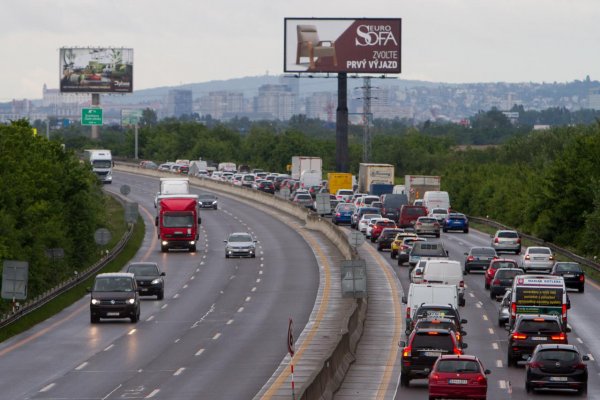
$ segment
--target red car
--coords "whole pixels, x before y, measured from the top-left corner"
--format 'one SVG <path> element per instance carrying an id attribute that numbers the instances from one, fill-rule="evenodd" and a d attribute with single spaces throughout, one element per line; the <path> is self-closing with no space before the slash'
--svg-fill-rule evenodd
<path id="1" fill-rule="evenodd" d="M 429 399 L 443 398 L 446 399 L 454 398 L 459 399 L 487 399 L 487 375 L 490 374 L 490 370 L 484 369 L 482 364 L 477 357 L 470 355 L 451 355 L 442 355 L 438 358 L 433 367 L 429 376 Z"/>
<path id="2" fill-rule="evenodd" d="M 490 289 L 490 286 L 493 279 L 497 270 L 501 268 L 519 268 L 518 264 L 516 261 L 509 259 L 493 259 L 490 263 L 485 273 L 485 289 Z"/>
<path id="3" fill-rule="evenodd" d="M 376 222 L 372 229 L 370 239 L 373 243 L 377 240 L 384 228 L 397 228 L 396 224 L 393 220 L 387 219 L 383 219 L 381 220 Z"/>

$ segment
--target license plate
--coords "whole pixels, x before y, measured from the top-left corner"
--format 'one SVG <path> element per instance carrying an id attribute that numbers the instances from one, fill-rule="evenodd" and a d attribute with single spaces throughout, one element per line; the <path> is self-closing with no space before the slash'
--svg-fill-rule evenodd
<path id="1" fill-rule="evenodd" d="M 427 357 L 437 357 L 441 356 L 441 352 L 436 352 L 428 351 L 423 353 L 423 355 Z"/>
<path id="2" fill-rule="evenodd" d="M 107 312 L 107 316 L 119 316 L 119 312 Z"/>
<path id="3" fill-rule="evenodd" d="M 569 379 L 566 377 L 550 377 L 550 381 L 554 381 L 563 382 L 567 381 Z"/>
<path id="4" fill-rule="evenodd" d="M 141 288 L 140 290 L 141 292 L 145 292 L 148 291 L 148 288 Z"/>
<path id="5" fill-rule="evenodd" d="M 569 278 L 572 278 L 576 275 L 570 274 L 566 274 L 562 276 Z"/>
<path id="6" fill-rule="evenodd" d="M 448 382 L 450 384 L 459 384 L 464 385 L 468 383 L 468 381 L 467 380 L 459 379 L 449 379 Z"/>
<path id="7" fill-rule="evenodd" d="M 544 337 L 532 337 L 531 340 L 538 341 L 543 341 L 548 340 Z"/>

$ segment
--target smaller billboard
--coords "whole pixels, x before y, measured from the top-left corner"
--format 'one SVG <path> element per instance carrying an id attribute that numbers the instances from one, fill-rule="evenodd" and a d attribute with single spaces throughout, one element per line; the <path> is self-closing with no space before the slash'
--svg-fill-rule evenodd
<path id="1" fill-rule="evenodd" d="M 143 113 L 143 109 L 121 109 L 121 126 L 129 126 L 138 125 L 142 119 Z"/>
<path id="2" fill-rule="evenodd" d="M 336 73 L 371 73 L 396 74 L 401 72 L 401 18 L 387 18 L 377 19 L 371 18 L 349 19 L 301 18 L 284 18 L 284 72 L 297 73 L 301 72 Z"/>
<path id="3" fill-rule="evenodd" d="M 129 93 L 133 91 L 133 49 L 129 48 L 61 48 L 59 53 L 60 93 Z"/>

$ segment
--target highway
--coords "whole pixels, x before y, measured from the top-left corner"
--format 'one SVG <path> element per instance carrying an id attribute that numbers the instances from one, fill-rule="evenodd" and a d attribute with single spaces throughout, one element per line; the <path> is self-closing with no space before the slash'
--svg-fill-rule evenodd
<path id="1" fill-rule="evenodd" d="M 166 273 L 166 299 L 142 298 L 141 319 L 136 325 L 124 320 L 108 320 L 92 325 L 89 320 L 89 295 L 54 317 L 26 332 L 0 344 L 0 399 L 100 399 L 149 398 L 182 400 L 187 399 L 251 399 L 272 375 L 287 352 L 285 342 L 289 317 L 293 317 L 296 338 L 304 328 L 314 305 L 319 283 L 318 263 L 311 249 L 294 227 L 282 223 L 270 215 L 243 203 L 219 196 L 219 210 L 202 210 L 202 229 L 197 253 L 179 252 L 161 253 L 155 234 L 153 197 L 158 186 L 158 179 L 115 172 L 115 183 L 104 188 L 116 192 L 123 183 L 131 187 L 130 199 L 138 203 L 147 228 L 144 243 L 134 260 L 157 261 Z M 259 253 L 255 259 L 225 259 L 223 239 L 232 231 L 251 231 L 259 241 Z"/>

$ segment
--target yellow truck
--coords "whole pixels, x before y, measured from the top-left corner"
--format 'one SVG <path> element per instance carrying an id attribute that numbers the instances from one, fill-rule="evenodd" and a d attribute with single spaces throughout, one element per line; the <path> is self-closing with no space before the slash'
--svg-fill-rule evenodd
<path id="1" fill-rule="evenodd" d="M 332 173 L 328 173 L 327 178 L 328 176 L 328 181 L 329 193 L 335 195 L 339 189 L 348 189 L 352 191 L 353 187 L 352 173 L 340 173 L 334 172 Z"/>

